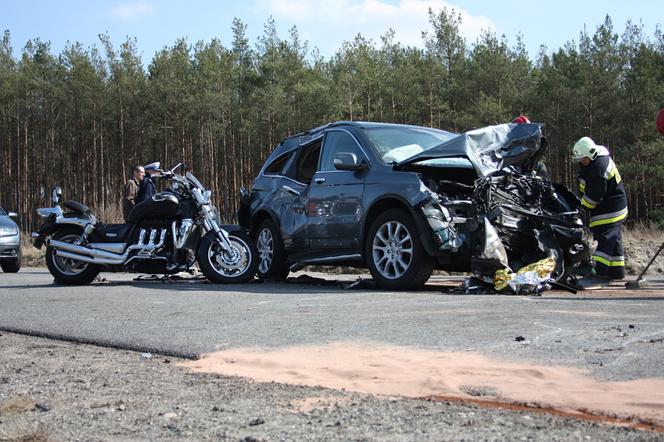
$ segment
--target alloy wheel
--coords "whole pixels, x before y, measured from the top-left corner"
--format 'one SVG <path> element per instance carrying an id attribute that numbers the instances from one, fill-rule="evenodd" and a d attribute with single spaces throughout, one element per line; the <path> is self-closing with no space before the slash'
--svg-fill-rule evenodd
<path id="1" fill-rule="evenodd" d="M 88 266 L 87 263 L 69 258 L 65 258 L 58 256 L 57 251 L 56 251 L 54 256 L 53 263 L 62 274 L 69 276 L 76 276 L 85 271 Z M 74 243 L 80 239 L 80 235 L 67 235 L 59 239 L 61 242 Z"/>
<path id="2" fill-rule="evenodd" d="M 240 239 L 230 235 L 229 240 L 231 247 L 229 251 L 223 250 L 219 243 L 215 242 L 208 250 L 208 259 L 215 271 L 224 276 L 235 276 L 243 273 L 247 271 L 251 264 L 251 252 L 249 246 Z"/>
<path id="3" fill-rule="evenodd" d="M 268 272 L 272 264 L 274 252 L 274 241 L 270 229 L 264 228 L 259 233 L 257 242 L 257 246 L 259 257 L 259 273 L 265 274 Z"/>
<path id="4" fill-rule="evenodd" d="M 372 257 L 376 268 L 381 275 L 387 279 L 396 279 L 401 277 L 409 268 L 411 264 L 413 256 L 413 243 L 411 235 L 407 228 L 401 223 L 397 221 L 389 221 L 380 226 L 373 238 L 372 249 Z"/>

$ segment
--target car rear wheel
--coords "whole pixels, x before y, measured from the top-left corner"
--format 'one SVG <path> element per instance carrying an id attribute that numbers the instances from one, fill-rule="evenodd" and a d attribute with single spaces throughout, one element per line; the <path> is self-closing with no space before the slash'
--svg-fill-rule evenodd
<path id="1" fill-rule="evenodd" d="M 365 254 L 371 274 L 379 287 L 392 290 L 418 289 L 424 285 L 432 273 L 434 263 L 433 258 L 426 253 L 420 239 L 412 217 L 407 212 L 397 209 L 391 209 L 378 216 L 371 225 L 367 239 Z"/>
<path id="2" fill-rule="evenodd" d="M 281 236 L 273 221 L 267 219 L 260 224 L 256 234 L 256 244 L 259 256 L 259 262 L 257 274 L 262 279 L 285 280 L 289 273 L 289 268 L 286 262 L 286 254 Z"/>
<path id="3" fill-rule="evenodd" d="M 100 272 L 100 267 L 96 265 L 58 256 L 57 252 L 53 246 L 48 246 L 46 252 L 46 264 L 56 283 L 66 285 L 85 285 L 91 283 Z M 54 240 L 70 243 L 75 243 L 80 237 L 82 232 L 77 229 L 66 228 L 52 235 Z"/>

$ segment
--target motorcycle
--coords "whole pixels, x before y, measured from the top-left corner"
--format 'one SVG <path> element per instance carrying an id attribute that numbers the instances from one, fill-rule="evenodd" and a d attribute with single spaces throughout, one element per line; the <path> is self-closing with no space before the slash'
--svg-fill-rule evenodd
<path id="1" fill-rule="evenodd" d="M 207 279 L 214 283 L 243 283 L 251 280 L 256 272 L 258 263 L 255 245 L 243 228 L 236 225 L 222 225 L 216 207 L 211 204 L 211 194 L 193 174 L 185 170 L 183 174 L 175 173 L 177 169 L 185 166 L 181 163 L 171 169 L 163 171 L 152 176 L 170 181 L 171 187 L 136 205 L 129 215 L 126 224 L 105 224 L 97 220 L 91 209 L 75 201 L 65 201 L 61 208 L 62 192 L 57 186 L 52 193 L 53 207 L 37 209 L 38 214 L 46 220 L 32 236 L 38 249 L 46 245 L 46 265 L 57 283 L 68 285 L 90 284 L 101 271 L 158 274 L 167 275 L 189 270 L 196 262 Z"/>

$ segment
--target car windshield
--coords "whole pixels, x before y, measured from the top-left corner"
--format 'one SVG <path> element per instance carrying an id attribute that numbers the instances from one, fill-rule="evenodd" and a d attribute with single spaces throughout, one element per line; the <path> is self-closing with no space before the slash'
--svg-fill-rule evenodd
<path id="1" fill-rule="evenodd" d="M 0 216 L 6 216 L 7 214 L 3 208 L 0 208 Z"/>
<path id="2" fill-rule="evenodd" d="M 373 145 L 380 158 L 386 163 L 401 162 L 417 154 L 439 145 L 455 137 L 456 134 L 437 129 L 409 126 L 384 126 L 378 127 L 365 128 L 364 131 L 367 137 Z"/>

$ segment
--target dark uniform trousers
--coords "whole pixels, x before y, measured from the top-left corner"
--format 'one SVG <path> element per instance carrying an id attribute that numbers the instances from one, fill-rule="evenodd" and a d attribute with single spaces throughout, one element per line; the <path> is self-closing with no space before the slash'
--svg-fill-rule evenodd
<path id="1" fill-rule="evenodd" d="M 595 263 L 595 273 L 599 276 L 608 277 L 614 279 L 623 279 L 625 276 L 625 268 L 624 253 L 621 232 L 623 222 L 619 221 L 614 223 L 597 226 L 591 228 L 594 238 L 598 243 L 597 248 L 593 256 Z"/>
<path id="2" fill-rule="evenodd" d="M 625 190 L 619 172 L 612 159 L 608 156 L 603 156 L 595 159 L 589 166 L 582 168 L 579 177 L 579 187 L 582 205 L 590 211 L 590 221 L 589 226 L 598 245 L 593 257 L 597 276 L 615 279 L 622 279 L 625 275 L 625 264 L 621 230 L 623 223 L 627 216 L 627 202 Z"/>

